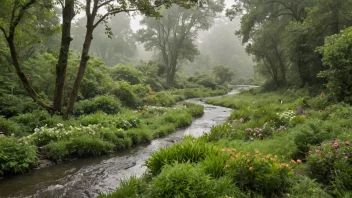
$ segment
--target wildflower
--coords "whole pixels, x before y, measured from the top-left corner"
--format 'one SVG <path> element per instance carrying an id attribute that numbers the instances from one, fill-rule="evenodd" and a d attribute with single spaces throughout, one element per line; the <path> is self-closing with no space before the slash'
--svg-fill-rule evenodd
<path id="1" fill-rule="evenodd" d="M 195 138 L 193 141 L 195 144 L 197 142 Z"/>
<path id="2" fill-rule="evenodd" d="M 338 143 L 334 143 L 333 145 L 336 149 L 337 147 L 338 149 L 339 145 Z"/>
<path id="3" fill-rule="evenodd" d="M 252 161 L 248 159 L 247 162 L 248 163 L 250 163 Z"/>
<path id="4" fill-rule="evenodd" d="M 226 163 L 225 168 L 228 168 L 230 166 L 227 164 Z"/>
<path id="5" fill-rule="evenodd" d="M 246 156 L 249 157 L 250 155 L 250 153 L 247 153 Z"/>
<path id="6" fill-rule="evenodd" d="M 313 151 L 309 150 L 309 154 L 312 154 L 312 152 Z"/>
<path id="7" fill-rule="evenodd" d="M 299 159 L 297 159 L 297 163 L 301 164 L 303 162 Z"/>
<path id="8" fill-rule="evenodd" d="M 296 161 L 295 160 L 291 160 L 291 163 L 296 164 Z"/>
<path id="9" fill-rule="evenodd" d="M 350 146 L 350 142 L 349 141 L 345 141 L 344 143 L 346 146 Z"/>
<path id="10" fill-rule="evenodd" d="M 249 167 L 249 170 L 252 171 L 253 169 L 253 167 Z"/>
<path id="11" fill-rule="evenodd" d="M 221 152 L 225 152 L 227 150 L 223 149 L 222 148 Z"/>

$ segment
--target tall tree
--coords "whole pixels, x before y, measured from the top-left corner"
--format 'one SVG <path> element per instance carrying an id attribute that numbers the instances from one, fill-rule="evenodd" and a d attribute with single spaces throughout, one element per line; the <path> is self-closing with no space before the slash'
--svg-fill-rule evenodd
<path id="1" fill-rule="evenodd" d="M 32 28 L 32 31 L 35 31 L 38 26 L 32 25 L 35 18 L 36 12 L 34 12 L 39 10 L 33 8 L 37 0 L 7 0 L 1 3 L 2 8 L 0 11 L 0 28 L 5 38 L 9 48 L 12 61 L 12 63 L 21 82 L 31 98 L 38 104 L 43 107 L 49 110 L 54 109 L 47 102 L 42 100 L 32 86 L 30 80 L 23 70 L 20 62 L 19 55 L 17 47 L 15 43 L 17 38 L 15 37 L 22 34 L 18 33 L 21 32 L 27 28 Z M 51 1 L 46 2 L 37 2 L 39 3 L 35 6 L 39 6 L 45 12 L 48 8 L 52 7 Z"/>
<path id="2" fill-rule="evenodd" d="M 169 86 L 174 84 L 175 75 L 180 66 L 179 62 L 184 60 L 193 61 L 195 56 L 199 54 L 198 50 L 194 42 L 199 30 L 206 30 L 210 28 L 217 13 L 221 12 L 223 8 L 223 1 L 209 1 L 206 6 L 199 7 L 192 9 L 185 9 L 179 6 L 175 5 L 168 9 L 163 9 L 160 13 L 164 16 L 158 19 L 146 18 L 142 20 L 141 24 L 146 26 L 146 28 L 138 31 L 138 41 L 145 43 L 145 50 L 157 50 L 162 58 L 163 63 L 166 68 L 166 79 Z"/>

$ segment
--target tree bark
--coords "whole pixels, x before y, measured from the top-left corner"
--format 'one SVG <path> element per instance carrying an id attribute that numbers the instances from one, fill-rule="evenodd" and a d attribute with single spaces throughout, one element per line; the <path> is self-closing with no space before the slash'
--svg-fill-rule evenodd
<path id="1" fill-rule="evenodd" d="M 56 66 L 56 79 L 54 96 L 53 105 L 54 111 L 57 112 L 61 113 L 62 105 L 62 101 L 66 76 L 66 72 L 67 68 L 70 45 L 70 44 L 72 40 L 70 33 L 71 33 L 71 26 L 72 20 L 74 16 L 74 0 L 66 0 L 65 2 L 65 6 L 62 13 L 63 13 L 62 33 L 61 40 L 61 44 L 59 57 L 58 62 Z"/>
<path id="2" fill-rule="evenodd" d="M 47 104 L 38 97 L 38 95 L 32 86 L 30 82 L 30 80 L 25 74 L 21 68 L 18 58 L 18 56 L 14 42 L 14 38 L 13 35 L 11 35 L 5 39 L 7 40 L 9 46 L 12 60 L 14 66 L 17 74 L 19 77 L 24 87 L 27 91 L 30 97 L 39 105 L 47 110 L 51 112 L 52 110 L 52 106 L 51 106 L 48 104 Z"/>
<path id="3" fill-rule="evenodd" d="M 78 94 L 79 88 L 83 79 L 88 61 L 90 57 L 89 56 L 89 51 L 92 39 L 93 39 L 93 22 L 90 22 L 91 19 L 86 19 L 88 20 L 87 25 L 87 29 L 85 39 L 82 50 L 80 64 L 76 78 L 72 89 L 64 117 L 67 118 L 73 111 L 74 104 L 77 98 Z"/>

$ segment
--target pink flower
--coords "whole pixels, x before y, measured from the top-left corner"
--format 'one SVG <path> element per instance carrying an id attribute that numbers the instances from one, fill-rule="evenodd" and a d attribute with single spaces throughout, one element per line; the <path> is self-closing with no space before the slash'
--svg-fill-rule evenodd
<path id="1" fill-rule="evenodd" d="M 349 141 L 345 141 L 344 143 L 346 146 L 350 146 L 350 142 Z"/>
<path id="2" fill-rule="evenodd" d="M 336 148 L 338 148 L 339 144 L 338 143 L 334 143 L 333 146 Z"/>

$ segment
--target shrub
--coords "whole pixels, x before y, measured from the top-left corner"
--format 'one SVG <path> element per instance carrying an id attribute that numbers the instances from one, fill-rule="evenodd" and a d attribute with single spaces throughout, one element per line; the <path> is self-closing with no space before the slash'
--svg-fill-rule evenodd
<path id="1" fill-rule="evenodd" d="M 152 180 L 150 189 L 151 193 L 151 197 L 159 198 L 168 197 L 210 197 L 208 198 L 218 197 L 227 193 L 223 191 L 225 182 L 224 181 L 222 186 L 214 185 L 216 182 L 209 177 L 202 169 L 193 165 L 189 163 L 181 164 L 176 163 L 172 165 L 166 165 L 160 175 Z M 230 182 L 226 181 L 227 187 Z M 220 189 L 216 189 L 216 187 L 221 187 Z"/>
<path id="2" fill-rule="evenodd" d="M 297 175 L 295 175 L 293 180 L 293 184 L 291 188 L 289 190 L 285 197 L 305 198 L 310 197 L 329 198 L 333 198 L 326 192 L 325 192 L 323 188 L 318 183 L 311 179 L 305 176 Z"/>
<path id="3" fill-rule="evenodd" d="M 167 92 L 160 92 L 156 93 L 157 104 L 155 105 L 160 106 L 169 107 L 175 104 L 176 104 L 174 96 Z"/>
<path id="4" fill-rule="evenodd" d="M 190 138 L 185 138 L 184 142 L 180 143 L 177 143 L 172 146 L 168 148 L 162 148 L 156 152 L 152 154 L 150 158 L 146 161 L 146 165 L 151 173 L 155 175 L 160 173 L 162 167 L 167 164 L 171 164 L 177 162 L 183 163 L 188 161 L 191 162 L 198 162 L 206 158 L 210 154 L 216 154 L 220 152 L 213 146 L 205 143 L 201 141 L 193 140 Z"/>
<path id="5" fill-rule="evenodd" d="M 116 115 L 107 115 L 98 112 L 98 113 L 93 114 L 80 117 L 78 121 L 81 125 L 85 126 L 94 125 L 101 125 L 105 127 L 113 127 L 123 129 L 135 128 L 139 126 L 140 122 L 140 121 L 139 117 L 120 114 Z"/>
<path id="6" fill-rule="evenodd" d="M 326 108 L 329 104 L 328 97 L 324 95 L 319 95 L 321 96 L 317 96 L 307 101 L 308 105 L 311 107 L 316 110 L 322 110 Z"/>
<path id="7" fill-rule="evenodd" d="M 50 159 L 58 163 L 58 162 L 62 162 L 67 157 L 72 153 L 70 152 L 68 147 L 70 144 L 70 142 L 66 140 L 62 141 L 54 142 L 52 142 L 44 146 L 42 149 L 43 154 Z"/>
<path id="8" fill-rule="evenodd" d="M 8 136 L 12 134 L 14 134 L 16 136 L 22 136 L 24 134 L 21 130 L 21 129 L 20 125 L 12 120 L 4 118 L 5 117 L 0 116 L 0 133 L 4 133 L 3 134 Z"/>
<path id="9" fill-rule="evenodd" d="M 172 123 L 176 125 L 178 127 L 182 127 L 190 125 L 192 121 L 192 116 L 187 112 L 180 112 L 183 110 L 179 110 L 173 109 L 168 111 L 167 114 L 163 115 L 162 119 L 167 123 Z"/>
<path id="10" fill-rule="evenodd" d="M 26 132 L 29 133 L 33 133 L 35 128 L 43 126 L 50 126 L 48 127 L 54 126 L 59 123 L 63 121 L 62 120 L 59 116 L 53 116 L 53 117 L 46 111 L 40 110 L 36 110 L 30 113 L 21 114 L 10 119 L 20 124 L 21 126 L 22 133 Z"/>
<path id="11" fill-rule="evenodd" d="M 135 108 L 142 105 L 142 101 L 141 100 L 133 91 L 132 87 L 129 83 L 125 82 L 121 82 L 116 90 L 113 91 L 117 98 L 126 106 L 131 108 Z"/>
<path id="12" fill-rule="evenodd" d="M 152 132 L 150 130 L 142 128 L 137 128 L 133 129 L 130 129 L 126 131 L 127 136 L 131 138 L 134 145 L 136 145 L 140 143 L 146 142 L 150 142 L 152 139 Z"/>
<path id="13" fill-rule="evenodd" d="M 20 140 L 10 137 L 0 136 L 0 175 L 18 173 L 22 173 L 29 170 L 37 164 L 36 147 L 29 144 L 25 141 Z"/>
<path id="14" fill-rule="evenodd" d="M 294 141 L 297 146 L 299 153 L 297 154 L 303 155 L 307 154 L 308 150 L 311 145 L 317 145 L 324 141 L 325 140 L 336 137 L 342 131 L 341 127 L 331 122 L 324 122 L 319 120 L 313 119 L 310 120 L 310 121 L 303 125 L 299 128 L 299 132 L 294 136 Z"/>
<path id="15" fill-rule="evenodd" d="M 225 167 L 227 163 L 229 156 L 223 153 L 217 155 L 213 154 L 209 154 L 201 163 L 201 166 L 207 174 L 208 174 L 214 178 L 219 178 L 225 175 Z"/>
<path id="16" fill-rule="evenodd" d="M 309 173 L 311 177 L 322 183 L 327 184 L 332 184 L 338 189 L 343 190 L 347 190 L 352 188 L 352 152 L 351 146 L 349 141 L 332 140 L 321 143 L 321 145 L 312 147 L 307 158 L 307 163 L 309 167 Z"/>
<path id="17" fill-rule="evenodd" d="M 186 102 L 182 104 L 187 107 L 187 109 L 190 113 L 192 116 L 193 117 L 199 117 L 203 115 L 204 113 L 204 106 L 202 105 L 197 104 L 193 103 Z"/>
<path id="18" fill-rule="evenodd" d="M 114 80 L 119 81 L 126 81 L 130 83 L 132 85 L 136 84 L 140 84 L 142 80 L 141 81 L 142 74 L 139 70 L 132 66 L 122 65 L 117 65 L 111 69 L 111 76 Z"/>
<path id="19" fill-rule="evenodd" d="M 159 125 L 157 123 L 155 129 L 153 129 L 153 137 L 155 138 L 162 137 L 176 130 L 176 128 L 177 128 L 175 124 L 171 123 L 166 123 L 162 125 Z"/>
<path id="20" fill-rule="evenodd" d="M 348 28 L 345 30 L 343 30 L 338 34 L 333 35 L 325 38 L 325 45 L 317 49 L 323 55 L 322 62 L 330 68 L 322 72 L 319 75 L 327 80 L 327 87 L 330 91 L 332 96 L 339 101 L 344 101 L 351 104 L 352 102 L 352 93 L 351 82 L 352 74 L 351 61 L 352 57 L 351 56 L 350 49 L 352 45 L 352 41 L 351 36 L 352 28 Z"/>
<path id="21" fill-rule="evenodd" d="M 248 190 L 260 193 L 265 196 L 270 197 L 276 194 L 279 195 L 287 191 L 291 186 L 291 181 L 293 174 L 292 169 L 290 164 L 282 163 L 278 163 L 278 157 L 270 155 L 271 154 L 264 155 L 258 152 L 259 151 L 245 153 L 241 151 L 237 152 L 236 149 L 224 149 L 221 151 L 230 153 L 230 159 L 225 166 L 226 170 L 226 175 L 233 179 L 233 181 L 241 190 L 248 191 Z"/>
<path id="22" fill-rule="evenodd" d="M 91 100 L 85 100 L 78 102 L 75 106 L 75 114 L 78 115 L 86 114 L 90 114 L 94 113 L 98 111 L 101 111 L 108 114 L 113 114 L 117 113 L 121 110 L 121 106 L 120 101 L 115 98 L 114 96 L 108 95 L 101 95 L 103 96 L 98 96 L 94 98 Z"/>
<path id="23" fill-rule="evenodd" d="M 111 143 L 97 138 L 85 136 L 80 136 L 72 139 L 69 144 L 68 147 L 72 152 L 73 153 L 78 155 L 79 156 L 95 156 L 109 153 L 113 151 L 114 147 L 115 146 Z"/>
<path id="24" fill-rule="evenodd" d="M 217 125 L 212 127 L 209 133 L 206 134 L 205 133 L 203 137 L 200 138 L 207 140 L 205 141 L 209 142 L 217 141 L 219 140 L 226 137 L 229 137 L 231 133 L 235 132 L 235 130 L 233 126 L 229 123 L 223 123 L 225 124 Z"/>

